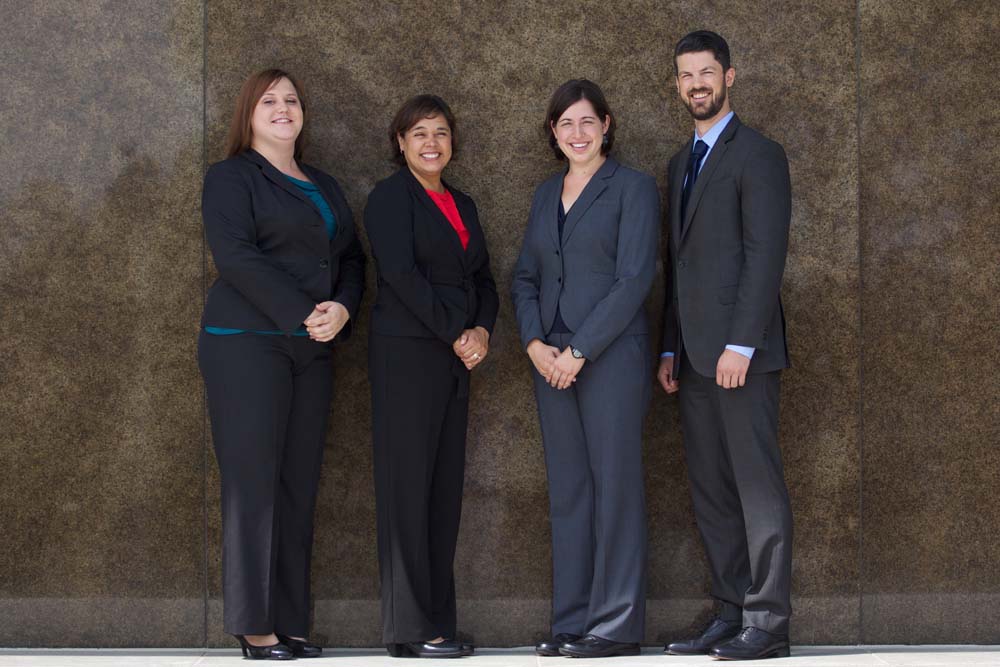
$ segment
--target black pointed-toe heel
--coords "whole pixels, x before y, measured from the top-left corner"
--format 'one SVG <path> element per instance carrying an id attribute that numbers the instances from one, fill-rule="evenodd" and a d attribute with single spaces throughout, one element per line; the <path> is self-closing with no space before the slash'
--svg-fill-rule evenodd
<path id="1" fill-rule="evenodd" d="M 243 635 L 234 635 L 240 642 L 244 658 L 253 659 L 290 660 L 295 657 L 291 649 L 287 646 L 279 641 L 278 643 L 266 646 L 257 646 L 249 643 Z"/>
<path id="2" fill-rule="evenodd" d="M 315 658 L 322 656 L 322 647 L 318 646 L 307 641 L 293 638 L 292 637 L 276 633 L 276 635 L 281 643 L 285 644 L 292 652 L 295 658 Z"/>

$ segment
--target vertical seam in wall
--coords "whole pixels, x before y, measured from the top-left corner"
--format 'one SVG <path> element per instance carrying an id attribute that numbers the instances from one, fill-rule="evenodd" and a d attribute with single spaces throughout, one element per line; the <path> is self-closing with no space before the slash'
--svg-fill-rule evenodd
<path id="1" fill-rule="evenodd" d="M 862 191 L 862 81 L 861 0 L 856 0 L 855 50 L 856 80 L 856 171 L 857 175 L 856 188 L 858 292 L 858 385 L 857 408 L 858 423 L 857 430 L 858 452 L 858 566 L 858 627 L 857 644 L 862 644 L 865 638 L 864 625 L 864 592 L 865 572 L 864 549 L 864 411 L 864 361 L 863 330 L 864 300 L 863 259 L 862 246 L 863 242 Z"/>
<path id="2" fill-rule="evenodd" d="M 208 429 L 206 389 L 202 384 L 202 442 L 203 448 L 202 469 L 203 529 L 202 562 L 203 602 L 203 647 L 208 648 L 208 601 L 208 494 L 207 490 L 208 452 Z M 207 169 L 207 0 L 203 0 L 202 5 L 203 14 L 202 49 L 203 62 L 202 75 L 202 177 Z M 207 252 L 205 236 L 200 224 L 202 255 L 202 295 L 203 309 L 207 291 Z"/>

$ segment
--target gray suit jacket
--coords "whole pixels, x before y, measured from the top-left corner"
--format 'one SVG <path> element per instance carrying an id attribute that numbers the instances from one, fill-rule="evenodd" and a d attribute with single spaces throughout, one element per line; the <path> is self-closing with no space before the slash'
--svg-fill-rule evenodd
<path id="1" fill-rule="evenodd" d="M 779 293 L 786 256 L 791 209 L 791 191 L 787 159 L 780 145 L 741 123 L 735 115 L 713 148 L 696 181 L 683 221 L 679 220 L 681 195 L 692 139 L 670 161 L 668 175 L 670 191 L 670 232 L 663 351 L 675 353 L 675 374 L 679 369 L 681 348 L 685 348 L 692 365 L 699 374 L 714 378 L 717 361 L 728 343 L 756 348 L 748 372 L 765 373 L 789 367 L 784 317 Z"/>
<path id="2" fill-rule="evenodd" d="M 564 172 L 554 175 L 539 186 L 535 193 L 521 251 L 514 272 L 512 296 L 523 346 L 536 338 L 545 341 L 555 318 L 557 303 L 564 322 L 574 333 L 570 344 L 583 352 L 587 359 L 594 361 L 620 334 L 648 334 L 648 325 L 643 306 L 654 277 L 659 235 L 659 198 L 654 177 L 621 165 L 610 156 L 590 181 L 567 214 L 561 244 L 558 229 L 558 211 Z"/>

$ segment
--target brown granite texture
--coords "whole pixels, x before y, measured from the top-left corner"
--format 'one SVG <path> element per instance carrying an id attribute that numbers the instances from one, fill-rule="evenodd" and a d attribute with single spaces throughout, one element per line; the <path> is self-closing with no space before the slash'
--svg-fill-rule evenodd
<path id="1" fill-rule="evenodd" d="M 546 485 L 528 364 L 518 345 L 507 289 L 534 187 L 558 167 L 539 129 L 549 95 L 562 80 L 583 75 L 602 83 L 620 122 L 616 153 L 620 160 L 662 177 L 666 161 L 693 128 L 673 89 L 671 47 L 684 32 L 699 25 L 714 25 L 733 42 L 739 74 L 734 103 L 744 120 L 787 145 L 796 191 L 792 245 L 786 292 L 796 370 L 787 376 L 783 435 L 798 526 L 796 577 L 799 640 L 814 642 L 852 641 L 857 635 L 858 462 L 857 458 L 858 342 L 854 10 L 849 6 L 783 4 L 763 17 L 753 2 L 710 11 L 693 3 L 582 3 L 569 18 L 561 6 L 541 3 L 396 3 L 340 2 L 334 10 L 300 2 L 269 3 L 213 2 L 207 7 L 207 130 L 209 154 L 218 159 L 234 93 L 248 72 L 276 63 L 297 73 L 311 94 L 310 159 L 342 180 L 357 215 L 372 185 L 390 172 L 384 130 L 397 106 L 411 94 L 434 91 L 447 99 L 459 118 L 463 150 L 447 176 L 476 199 L 491 247 L 495 273 L 504 298 L 489 362 L 474 381 L 465 502 L 457 570 L 463 629 L 480 644 L 524 644 L 547 630 L 550 581 Z M 340 354 L 334 412 L 336 427 L 330 435 L 317 520 L 315 634 L 337 644 L 375 644 L 378 640 L 376 586 L 364 342 L 361 336 Z M 674 402 L 659 394 L 648 421 L 646 462 L 651 541 L 648 640 L 657 642 L 687 630 L 704 611 L 707 576 L 690 508 Z M 209 642 L 228 642 L 220 633 L 217 508 L 211 506 Z M 655 318 L 661 315 L 662 285 L 648 303 Z M 345 598 L 352 617 L 345 626 Z"/>
<path id="2" fill-rule="evenodd" d="M 617 158 L 657 176 L 665 196 L 664 165 L 693 129 L 673 87 L 671 47 L 687 30 L 710 26 L 730 39 L 737 75 L 732 102 L 743 120 L 785 145 L 793 178 L 793 220 L 784 294 L 793 367 L 783 378 L 782 443 L 796 523 L 792 640 L 801 643 L 999 641 L 998 388 L 990 361 L 997 361 L 997 105 L 991 82 L 999 11 L 988 1 L 922 3 L 787 1 L 577 3 L 340 1 L 28 2 L 0 24 L 6 50 L 0 69 L 19 114 L 3 114 L 1 152 L 16 167 L 0 173 L 0 451 L 8 472 L 0 488 L 0 517 L 7 538 L 0 562 L 0 646 L 234 646 L 222 632 L 218 474 L 208 440 L 194 347 L 204 286 L 214 276 L 201 239 L 198 203 L 204 163 L 218 160 L 238 85 L 253 70 L 281 65 L 303 79 L 310 102 L 308 161 L 338 177 L 359 220 L 368 190 L 391 171 L 385 129 L 398 104 L 419 91 L 445 96 L 458 116 L 464 146 L 446 176 L 478 202 L 503 300 L 489 360 L 474 377 L 463 523 L 456 566 L 461 631 L 480 645 L 525 645 L 547 632 L 551 570 L 545 477 L 528 365 L 518 341 L 507 291 L 534 187 L 557 168 L 540 128 L 548 96 L 561 81 L 582 75 L 601 83 L 618 118 Z M 333 646 L 377 646 L 379 622 L 365 343 L 371 290 L 353 342 L 337 351 L 334 402 L 316 520 L 313 638 Z M 675 401 L 658 392 L 647 422 L 646 479 L 650 542 L 647 642 L 658 643 L 685 634 L 708 615 L 707 571 L 691 511 Z M 655 322 L 661 317 L 662 280 L 647 303 Z"/>
<path id="3" fill-rule="evenodd" d="M 200 2 L 88 3 L 45 1 L 7 5 L 0 26 L 4 54 L 0 66 L 7 102 L 0 120 L 4 169 L 0 174 L 0 451 L 5 466 L 0 501 L 4 537 L 0 560 L 0 646 L 188 646 L 204 642 L 204 449 L 201 386 L 193 354 L 202 294 L 202 244 L 198 210 L 202 162 L 202 15 Z"/>
<path id="4" fill-rule="evenodd" d="M 996 3 L 908 2 L 861 2 L 861 169 L 866 175 L 861 187 L 864 355 L 863 446 L 863 642 L 1000 643 L 1000 503 L 1000 378 L 995 371 L 1000 359 L 997 336 L 1000 319 L 1000 199 L 998 195 L 1000 116 L 993 82 L 1000 76 L 995 50 L 1000 36 L 1000 7 Z"/>

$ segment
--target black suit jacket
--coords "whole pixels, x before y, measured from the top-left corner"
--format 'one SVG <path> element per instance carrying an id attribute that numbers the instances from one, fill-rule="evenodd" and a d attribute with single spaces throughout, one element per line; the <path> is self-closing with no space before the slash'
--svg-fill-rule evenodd
<path id="1" fill-rule="evenodd" d="M 406 166 L 376 185 L 367 200 L 364 222 L 376 263 L 379 288 L 372 311 L 371 328 L 374 333 L 394 336 L 435 337 L 451 346 L 464 329 L 482 326 L 492 333 L 498 310 L 498 299 L 484 236 L 473 199 L 445 183 L 445 187 L 452 193 L 461 218 L 470 235 L 467 249 L 463 250 L 459 237 L 447 219 Z"/>
<path id="2" fill-rule="evenodd" d="M 354 320 L 360 304 L 364 287 L 365 257 L 357 237 L 351 211 L 337 182 L 328 174 L 304 164 L 299 165 L 325 197 L 336 219 L 335 236 L 329 240 L 323 218 L 313 202 L 261 155 L 252 149 L 211 166 L 205 176 L 202 203 L 204 228 L 219 275 L 208 293 L 201 325 L 252 330 L 280 330 L 288 334 L 298 329 L 319 302 L 334 300 L 344 305 Z M 335 340 L 344 340 L 350 335 L 350 320 Z"/>
<path id="3" fill-rule="evenodd" d="M 675 374 L 679 369 L 681 351 L 685 349 L 694 369 L 703 376 L 714 377 L 717 362 L 727 343 L 756 348 L 748 372 L 757 374 L 789 367 L 780 290 L 787 249 L 791 209 L 791 191 L 787 159 L 781 146 L 745 125 L 734 115 L 711 151 L 697 179 L 686 210 L 686 220 L 680 220 L 680 200 L 692 138 L 670 161 L 668 175 L 670 191 L 670 232 L 663 351 L 675 353 Z"/>

